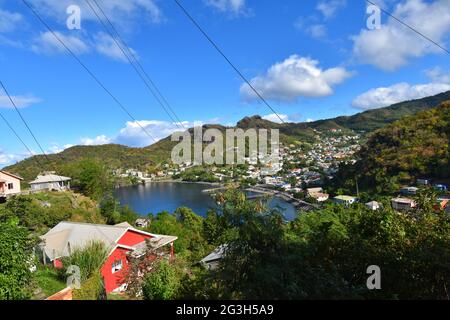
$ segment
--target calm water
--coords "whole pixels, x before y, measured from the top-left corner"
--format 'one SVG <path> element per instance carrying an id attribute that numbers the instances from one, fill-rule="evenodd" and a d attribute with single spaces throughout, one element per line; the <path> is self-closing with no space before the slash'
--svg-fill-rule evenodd
<path id="1" fill-rule="evenodd" d="M 173 212 L 178 208 L 183 206 L 191 208 L 197 214 L 204 216 L 209 209 L 216 205 L 209 194 L 202 192 L 202 190 L 212 188 L 210 185 L 202 184 L 179 183 L 173 182 L 158 182 L 120 188 L 116 190 L 115 194 L 122 205 L 128 205 L 136 212 L 144 216 L 150 213 L 155 214 L 164 211 Z M 279 206 L 283 210 L 286 220 L 292 220 L 295 216 L 295 208 L 290 204 L 276 197 L 269 202 L 271 207 Z"/>

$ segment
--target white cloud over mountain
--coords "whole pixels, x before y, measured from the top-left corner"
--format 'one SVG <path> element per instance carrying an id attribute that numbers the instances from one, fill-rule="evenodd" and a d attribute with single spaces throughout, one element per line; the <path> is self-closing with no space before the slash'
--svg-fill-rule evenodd
<path id="1" fill-rule="evenodd" d="M 431 83 L 427 84 L 411 85 L 407 83 L 399 83 L 388 87 L 383 87 L 372 89 L 360 95 L 352 101 L 352 105 L 356 108 L 365 110 L 379 108 L 391 105 L 400 102 L 422 98 L 438 94 L 442 92 L 450 90 L 450 84 L 442 83 Z"/>
<path id="2" fill-rule="evenodd" d="M 392 18 L 386 20 L 382 20 L 382 25 L 380 30 L 371 30 L 365 29 L 361 30 L 359 34 L 353 37 L 353 53 L 356 59 L 363 63 L 370 64 L 387 71 L 392 71 L 408 64 L 412 59 L 421 57 L 430 54 L 444 53 L 444 51 Z M 443 45 L 450 34 L 450 6 L 448 0 L 436 0 L 431 2 L 423 0 L 406 0 L 396 5 L 393 14 L 395 16 L 433 40 Z"/>
<path id="3" fill-rule="evenodd" d="M 269 68 L 265 75 L 256 77 L 250 80 L 252 85 L 264 98 L 281 101 L 294 101 L 300 97 L 322 97 L 331 95 L 334 91 L 333 88 L 352 76 L 352 73 L 341 67 L 336 67 L 322 70 L 319 66 L 319 61 L 297 55 L 293 55 L 281 62 L 277 63 Z M 257 100 L 257 96 L 245 82 L 240 89 L 242 96 L 248 101 Z"/>

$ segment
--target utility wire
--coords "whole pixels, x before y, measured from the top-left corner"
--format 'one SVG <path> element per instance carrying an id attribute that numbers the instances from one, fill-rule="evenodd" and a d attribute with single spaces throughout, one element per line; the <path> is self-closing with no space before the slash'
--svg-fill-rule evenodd
<path id="1" fill-rule="evenodd" d="M 381 11 L 395 20 L 404 26 L 408 28 L 422 37 L 435 45 L 444 51 L 450 54 L 450 51 L 448 50 L 440 44 L 424 34 L 408 24 L 398 18 L 380 6 L 369 0 L 364 0 L 368 3 L 379 8 L 380 10 Z"/>
<path id="2" fill-rule="evenodd" d="M 222 50 L 199 24 L 187 10 L 178 0 L 174 0 L 175 2 L 186 16 L 195 26 L 211 44 L 226 61 L 244 81 L 267 107 L 275 114 L 282 123 L 286 123 L 282 118 L 268 102 L 258 91 L 251 83 L 243 74 L 232 62 L 225 54 L 223 50 Z"/>
<path id="3" fill-rule="evenodd" d="M 1 112 L 0 115 L 0 116 L 6 124 L 7 126 L 13 133 L 21 143 L 27 150 L 31 156 L 37 163 L 39 167 L 44 168 L 35 156 L 35 155 L 32 151 L 26 144 L 6 118 L 4 116 Z"/>
<path id="4" fill-rule="evenodd" d="M 61 187 L 63 186 L 63 182 L 62 177 L 58 175 L 58 171 L 54 163 L 48 156 L 44 150 L 42 146 L 38 140 L 25 119 L 22 115 L 20 111 L 2 81 L 0 81 L 1 86 L 15 110 L 18 114 L 25 126 L 36 143 L 50 166 L 52 166 L 55 172 L 61 183 Z M 31 154 L 32 156 L 34 155 L 28 146 L 24 142 L 17 133 L 12 127 L 6 119 L 2 116 L 3 120 L 4 120 L 16 136 L 22 143 Z M 35 157 L 35 159 L 41 168 L 42 171 L 46 171 L 44 166 L 41 165 L 39 161 Z"/>
<path id="5" fill-rule="evenodd" d="M 159 141 L 152 136 L 140 123 L 116 97 L 100 80 L 80 59 L 65 43 L 54 31 L 42 18 L 38 13 L 26 0 L 21 0 L 30 10 L 35 16 L 48 30 L 55 38 L 66 50 L 94 80 L 116 103 L 128 116 L 131 119 L 138 125 L 147 136 L 154 140 L 155 143 Z"/>
<path id="6" fill-rule="evenodd" d="M 88 5 L 97 18 L 122 52 L 137 74 L 154 97 L 172 121 L 181 128 L 185 129 L 181 121 L 155 83 L 150 77 L 123 38 L 119 33 L 108 17 L 105 12 L 96 0 L 93 1 L 111 28 L 109 28 L 100 16 L 89 0 L 84 0 Z"/>
<path id="7" fill-rule="evenodd" d="M 30 134 L 45 157 L 47 161 L 51 164 L 52 164 L 51 160 L 48 157 L 42 146 L 38 140 L 20 111 L 4 85 L 2 81 L 0 81 L 0 84 L 7 96 L 13 107 Z"/>

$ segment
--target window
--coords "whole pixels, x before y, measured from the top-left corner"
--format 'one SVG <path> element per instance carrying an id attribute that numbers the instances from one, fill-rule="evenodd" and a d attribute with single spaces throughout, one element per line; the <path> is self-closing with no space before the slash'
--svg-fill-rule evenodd
<path id="1" fill-rule="evenodd" d="M 8 190 L 12 190 L 14 187 L 13 183 L 8 183 Z"/>
<path id="2" fill-rule="evenodd" d="M 122 260 L 117 260 L 113 262 L 112 267 L 112 273 L 115 273 L 121 270 L 122 268 Z"/>

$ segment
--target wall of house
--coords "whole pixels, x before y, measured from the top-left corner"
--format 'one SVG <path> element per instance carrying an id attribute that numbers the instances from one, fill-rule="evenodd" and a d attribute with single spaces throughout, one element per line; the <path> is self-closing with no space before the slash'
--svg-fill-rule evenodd
<path id="1" fill-rule="evenodd" d="M 128 246 L 133 246 L 139 243 L 143 242 L 147 239 L 151 238 L 150 236 L 146 235 L 130 230 L 129 230 L 119 239 L 118 244 L 120 244 Z"/>
<path id="2" fill-rule="evenodd" d="M 106 293 L 109 293 L 120 287 L 121 285 L 125 283 L 125 278 L 129 267 L 128 262 L 126 255 L 129 250 L 123 248 L 117 247 L 108 258 L 101 269 L 101 273 L 104 279 Z M 113 273 L 112 268 L 113 263 L 118 260 L 122 260 L 122 268 L 120 271 Z"/>
<path id="3" fill-rule="evenodd" d="M 6 180 L 6 182 L 4 184 L 4 189 L 2 190 L 0 190 L 0 193 L 4 193 L 5 195 L 16 194 L 21 192 L 20 179 L 14 177 L 9 175 L 2 172 L 0 172 L 0 179 L 2 180 Z M 12 189 L 9 189 L 7 185 L 11 183 L 12 183 L 13 187 Z"/>

